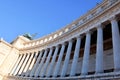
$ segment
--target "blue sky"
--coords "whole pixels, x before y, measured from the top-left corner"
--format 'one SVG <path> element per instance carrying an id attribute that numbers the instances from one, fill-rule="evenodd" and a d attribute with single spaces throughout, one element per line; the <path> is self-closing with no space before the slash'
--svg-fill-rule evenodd
<path id="1" fill-rule="evenodd" d="M 34 38 L 39 38 L 57 30 L 61 28 L 70 23 L 78 18 L 82 15 L 84 14 L 91 9 L 96 6 L 96 4 L 101 2 L 103 0 L 0 0 L 0 37 L 1 37 L 8 42 L 10 42 L 15 39 L 18 35 L 21 35 L 25 33 L 29 33 L 31 34 L 38 33 L 38 35 Z"/>

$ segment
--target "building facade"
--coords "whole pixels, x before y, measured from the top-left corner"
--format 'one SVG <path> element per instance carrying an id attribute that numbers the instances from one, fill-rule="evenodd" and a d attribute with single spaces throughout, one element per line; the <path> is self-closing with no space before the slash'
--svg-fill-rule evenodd
<path id="1" fill-rule="evenodd" d="M 8 43 L 2 39 L 0 41 L 0 80 L 62 80 L 95 80 L 119 80 L 120 78 L 120 0 L 104 0 L 94 8 L 78 19 L 71 23 L 65 27 L 53 33 L 38 39 L 34 40 L 30 40 L 25 37 L 22 36 L 18 36 L 12 43 Z"/>

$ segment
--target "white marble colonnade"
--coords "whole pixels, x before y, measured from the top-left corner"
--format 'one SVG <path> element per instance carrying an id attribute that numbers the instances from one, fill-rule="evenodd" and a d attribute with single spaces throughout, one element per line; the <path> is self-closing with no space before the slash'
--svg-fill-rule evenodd
<path id="1" fill-rule="evenodd" d="M 59 74 L 60 69 L 61 67 L 60 67 L 62 63 L 62 59 L 65 52 L 66 44 L 66 42 L 62 43 L 60 48 L 60 46 L 61 45 L 54 46 L 55 48 L 54 54 L 53 51 L 53 47 L 52 47 L 48 49 L 48 48 L 43 51 L 44 50 L 41 50 L 38 57 L 34 57 L 39 53 L 35 53 L 35 56 L 33 53 L 29 54 L 21 54 L 18 59 L 15 66 L 14 67 L 10 74 L 13 75 L 21 74 L 23 77 L 23 75 L 33 77 L 39 77 L 37 76 L 44 77 L 44 76 L 47 77 L 53 76 L 51 77 L 58 77 L 56 76 L 60 75 L 60 77 L 65 77 L 65 76 L 67 73 L 67 67 L 69 63 L 70 59 L 71 52 L 72 50 L 73 42 L 71 39 L 67 41 L 68 45 L 67 51 L 66 54 L 65 59 L 62 66 L 61 73 Z M 120 53 L 119 55 L 120 49 L 120 36 L 117 19 L 116 19 L 114 15 L 112 18 L 110 18 L 112 34 L 113 53 L 114 61 L 114 69 L 115 71 L 119 71 L 120 69 L 120 62 L 119 64 L 120 58 Z M 103 27 L 102 23 L 97 26 L 96 25 L 97 31 L 97 42 L 96 47 L 97 47 L 96 51 L 96 55 L 95 72 L 96 74 L 100 73 L 104 73 L 103 62 L 104 59 L 103 58 L 104 50 L 103 45 L 104 47 L 103 40 Z M 85 40 L 85 45 L 83 59 L 82 64 L 81 75 L 87 75 L 89 71 L 89 60 L 90 54 L 91 40 L 91 36 L 92 34 L 90 30 L 89 30 L 85 32 L 86 39 Z M 76 67 L 80 65 L 77 65 L 80 53 L 81 40 L 82 40 L 81 34 L 78 34 L 80 35 L 75 37 L 76 41 L 76 44 L 74 52 L 74 56 L 73 58 L 71 67 L 69 76 L 75 76 L 76 74 Z M 56 61 L 57 55 L 58 56 L 57 63 Z M 51 56 L 52 58 L 51 63 L 50 60 Z M 60 50 L 60 52 L 58 54 L 59 48 Z M 34 60 L 35 58 L 36 60 L 36 61 Z M 48 53 L 48 57 L 47 55 Z M 53 53 L 53 57 L 52 55 Z M 48 71 L 47 69 L 48 67 Z"/>

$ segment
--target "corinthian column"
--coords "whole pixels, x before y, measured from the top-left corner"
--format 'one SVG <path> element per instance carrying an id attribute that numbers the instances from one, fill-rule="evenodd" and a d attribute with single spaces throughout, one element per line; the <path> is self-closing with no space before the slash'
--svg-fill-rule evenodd
<path id="1" fill-rule="evenodd" d="M 21 53 L 20 55 L 15 65 L 16 66 L 12 66 L 14 67 L 11 73 L 9 74 L 14 75 L 15 72 L 20 62 L 20 60 L 21 60 L 23 55 Z"/>
<path id="2" fill-rule="evenodd" d="M 67 68 L 69 63 L 70 55 L 72 48 L 72 40 L 70 40 L 69 43 L 66 55 L 65 59 L 62 70 L 61 75 L 61 77 L 64 77 L 67 72 Z"/>
<path id="3" fill-rule="evenodd" d="M 112 27 L 111 25 L 112 29 L 112 38 L 113 48 L 114 62 L 114 69 L 115 71 L 119 71 L 120 69 L 120 35 L 117 21 L 115 18 L 116 17 L 113 17 L 109 20 L 111 20 L 111 23 Z"/>
<path id="4" fill-rule="evenodd" d="M 26 54 L 27 57 L 25 59 L 23 65 L 22 65 L 20 70 L 18 74 L 20 75 L 22 72 L 28 60 L 29 56 L 30 55 Z"/>
<path id="5" fill-rule="evenodd" d="M 58 74 L 59 69 L 60 71 L 60 66 L 64 52 L 65 48 L 65 42 L 64 44 L 63 42 L 62 47 L 60 51 L 60 54 L 57 62 L 55 68 L 53 75 L 53 77 L 56 77 Z"/>
<path id="6" fill-rule="evenodd" d="M 90 50 L 90 46 L 91 36 L 90 32 L 87 32 L 86 35 L 86 39 L 85 46 L 83 59 L 82 70 L 81 75 L 85 75 L 88 74 L 89 62 Z"/>
<path id="7" fill-rule="evenodd" d="M 26 56 L 26 54 L 23 54 L 22 61 L 21 59 L 20 63 L 17 68 L 15 73 L 13 74 L 16 75 L 17 75 L 21 67 L 24 62 L 24 60 Z"/>
<path id="8" fill-rule="evenodd" d="M 98 24 L 97 31 L 97 45 L 96 58 L 96 68 L 95 69 L 96 73 L 102 73 L 103 71 L 103 31 L 101 23 L 99 26 Z"/>
<path id="9" fill-rule="evenodd" d="M 80 48 L 81 40 L 80 36 L 78 36 L 77 39 L 76 45 L 75 49 L 74 56 L 71 69 L 70 76 L 74 76 L 76 72 L 77 64 L 78 61 Z"/>
<path id="10" fill-rule="evenodd" d="M 33 57 L 33 53 L 29 53 L 29 57 L 30 56 L 26 65 L 23 71 L 22 76 L 25 76 L 23 75 L 27 76 L 27 71 L 28 73 L 27 69 L 28 70 L 30 63 Z"/>
<path id="11" fill-rule="evenodd" d="M 46 49 L 43 56 L 41 61 L 39 65 L 38 66 L 38 67 L 35 73 L 35 77 L 38 77 L 40 74 L 41 69 L 44 63 L 48 50 L 49 49 Z"/>
<path id="12" fill-rule="evenodd" d="M 43 51 L 41 51 L 39 55 L 35 64 L 30 74 L 31 77 L 33 77 L 36 70 L 39 64 L 39 62 L 43 53 Z"/>
<path id="13" fill-rule="evenodd" d="M 29 76 L 30 76 L 30 74 L 31 72 L 36 59 L 37 59 L 37 57 L 38 53 L 34 52 L 34 56 L 33 57 L 30 65 L 28 69 L 28 71 L 26 75 Z"/>
<path id="14" fill-rule="evenodd" d="M 54 54 L 52 58 L 52 60 L 49 66 L 49 69 L 46 76 L 49 77 L 50 77 L 50 76 L 52 73 L 55 62 L 55 60 L 57 56 L 59 48 L 59 46 L 56 46 L 56 48 Z"/>
<path id="15" fill-rule="evenodd" d="M 49 53 L 46 61 L 43 66 L 43 68 L 41 72 L 40 77 L 43 77 L 45 74 L 49 63 L 53 50 L 53 46 L 51 49 L 50 47 L 50 52 Z"/>

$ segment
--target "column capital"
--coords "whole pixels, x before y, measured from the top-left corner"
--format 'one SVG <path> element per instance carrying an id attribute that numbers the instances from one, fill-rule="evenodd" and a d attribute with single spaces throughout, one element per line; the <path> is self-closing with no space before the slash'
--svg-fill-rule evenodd
<path id="1" fill-rule="evenodd" d="M 73 39 L 71 39 L 67 42 L 73 42 Z"/>
<path id="2" fill-rule="evenodd" d="M 44 50 L 41 50 L 40 53 L 42 52 L 43 54 Z"/>
<path id="3" fill-rule="evenodd" d="M 60 45 L 61 44 L 58 44 L 54 46 L 56 47 L 54 48 L 58 47 L 59 49 Z"/>
<path id="4" fill-rule="evenodd" d="M 48 48 L 46 49 L 44 50 L 47 51 L 50 49 Z"/>
<path id="5" fill-rule="evenodd" d="M 98 24 L 96 27 L 97 29 L 102 28 L 103 28 L 103 24 Z"/>
<path id="6" fill-rule="evenodd" d="M 66 45 L 66 42 L 64 42 L 60 44 L 65 45 Z"/>
<path id="7" fill-rule="evenodd" d="M 114 20 L 118 20 L 117 19 L 115 15 L 109 18 L 110 21 Z"/>
<path id="8" fill-rule="evenodd" d="M 88 29 L 85 33 L 87 34 L 91 34 L 92 32 L 89 30 Z"/>
<path id="9" fill-rule="evenodd" d="M 79 35 L 75 37 L 77 38 L 75 39 L 81 38 L 83 36 Z"/>
<path id="10" fill-rule="evenodd" d="M 53 47 L 53 46 L 49 48 L 51 49 L 55 48 Z"/>

